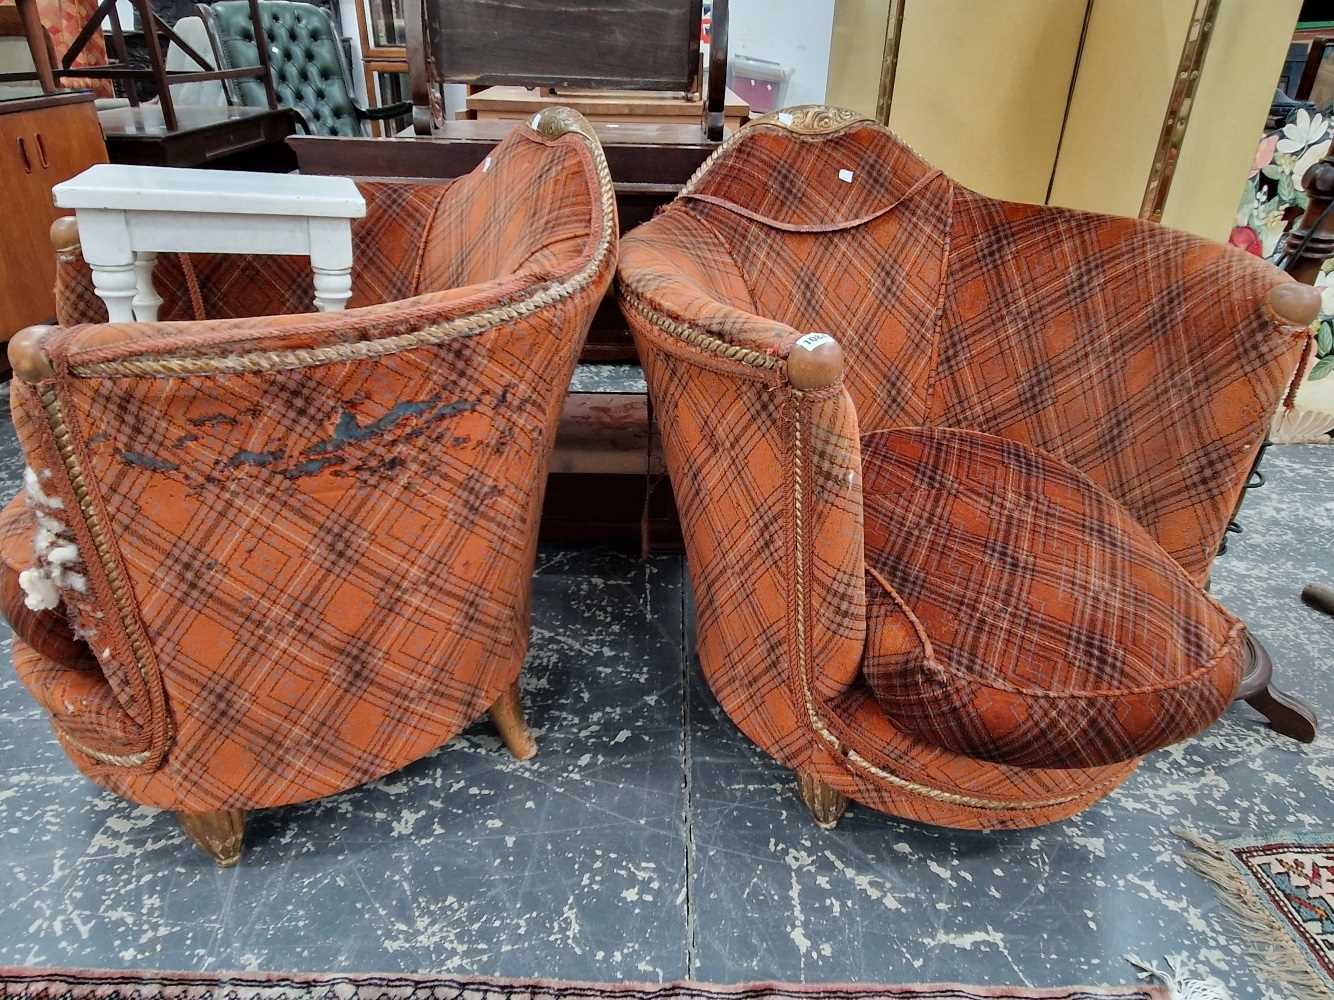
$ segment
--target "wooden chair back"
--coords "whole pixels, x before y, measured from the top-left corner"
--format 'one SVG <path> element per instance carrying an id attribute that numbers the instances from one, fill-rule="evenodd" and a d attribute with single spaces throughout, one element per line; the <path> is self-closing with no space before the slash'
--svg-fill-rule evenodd
<path id="1" fill-rule="evenodd" d="M 527 0 L 498 4 L 491 0 L 406 0 L 407 44 L 417 134 L 430 134 L 432 123 L 439 120 L 438 85 L 449 81 L 478 86 L 514 85 L 535 87 L 677 92 L 697 97 L 700 92 L 700 43 L 703 13 L 702 0 L 623 0 L 572 5 L 566 0 Z M 728 3 L 716 0 L 712 4 L 709 85 L 706 97 L 704 128 L 710 139 L 722 138 L 725 89 Z"/>

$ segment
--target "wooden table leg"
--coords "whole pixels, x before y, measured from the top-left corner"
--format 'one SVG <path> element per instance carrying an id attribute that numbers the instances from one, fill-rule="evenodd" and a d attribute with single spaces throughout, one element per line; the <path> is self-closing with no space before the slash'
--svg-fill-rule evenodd
<path id="1" fill-rule="evenodd" d="M 158 312 L 163 301 L 156 291 L 153 281 L 153 273 L 158 253 L 147 251 L 134 251 L 134 264 L 136 279 L 136 293 L 132 302 L 134 319 L 138 322 L 157 322 Z"/>
<path id="2" fill-rule="evenodd" d="M 124 211 L 114 210 L 82 209 L 76 211 L 82 253 L 91 270 L 94 289 L 106 305 L 109 322 L 126 323 L 135 321 L 133 303 L 138 291 L 138 280 L 134 253 L 131 246 L 128 224 Z"/>
<path id="3" fill-rule="evenodd" d="M 330 218 L 309 219 L 310 258 L 313 275 L 315 307 L 320 311 L 342 311 L 351 295 L 351 274 L 353 263 L 350 222 L 346 219 Z"/>

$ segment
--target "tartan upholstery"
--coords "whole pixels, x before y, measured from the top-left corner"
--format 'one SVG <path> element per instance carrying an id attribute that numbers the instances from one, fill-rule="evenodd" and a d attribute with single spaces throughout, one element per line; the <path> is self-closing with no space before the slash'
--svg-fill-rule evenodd
<path id="1" fill-rule="evenodd" d="M 196 265 L 265 316 L 238 316 L 228 292 L 205 291 L 220 319 L 64 326 L 42 343 L 58 374 L 44 383 L 13 385 L 16 428 L 29 463 L 59 499 L 87 578 L 86 592 L 62 591 L 63 611 L 96 656 L 96 670 L 77 671 L 16 640 L 15 661 L 24 684 L 49 713 L 71 759 L 93 780 L 139 803 L 186 812 L 276 806 L 332 794 L 397 769 L 439 747 L 480 715 L 515 681 L 525 655 L 538 515 L 558 413 L 593 313 L 611 279 L 617 232 L 609 185 L 594 141 L 571 130 L 553 138 L 520 125 L 494 150 L 486 177 L 446 186 L 367 184 L 368 216 L 357 227 L 354 288 L 365 305 L 336 313 L 306 313 L 309 290 L 255 281 L 275 263 L 223 257 Z M 462 253 L 488 245 L 489 227 L 501 227 L 522 250 L 463 268 L 469 287 L 435 286 L 445 273 L 422 274 L 432 241 L 442 238 Z M 13 570 L 32 562 L 30 513 L 19 498 L 0 517 L 2 555 Z M 65 262 L 62 320 L 76 314 L 79 269 Z M 165 315 L 190 315 L 178 285 Z M 82 506 L 71 468 L 88 487 Z"/>
<path id="2" fill-rule="evenodd" d="M 862 439 L 868 633 L 864 672 L 867 685 L 894 724 L 924 741 L 981 759 L 1025 766 L 1088 767 L 1127 761 L 1202 731 L 1224 711 L 1244 669 L 1243 626 L 1200 589 L 1126 510 L 1075 468 L 1026 444 L 971 430 L 920 428 L 873 432 Z"/>
<path id="3" fill-rule="evenodd" d="M 1139 758 L 1052 767 L 1037 750 L 1026 764 L 984 760 L 914 733 L 888 716 L 868 683 L 866 653 L 886 625 L 881 593 L 867 590 L 867 567 L 880 557 L 868 541 L 863 456 L 872 432 L 914 427 L 975 429 L 1039 450 L 1069 464 L 1118 503 L 1197 586 L 1203 580 L 1265 427 L 1297 364 L 1306 332 L 1279 325 L 1262 300 L 1286 275 L 1247 255 L 1147 223 L 987 199 L 951 182 L 881 127 L 859 120 L 816 134 L 798 134 L 775 114 L 733 137 L 672 205 L 623 240 L 618 277 L 622 302 L 644 364 L 682 521 L 699 622 L 699 656 L 706 679 L 737 726 L 785 766 L 802 769 L 866 805 L 915 820 L 972 828 L 1025 827 L 1068 817 L 1106 794 L 1132 772 Z M 811 330 L 833 334 L 844 352 L 843 376 L 828 389 L 800 392 L 787 379 L 786 360 L 795 339 Z M 1234 683 L 1223 672 L 1217 692 L 1192 705 L 1183 733 L 1225 704 Z"/>

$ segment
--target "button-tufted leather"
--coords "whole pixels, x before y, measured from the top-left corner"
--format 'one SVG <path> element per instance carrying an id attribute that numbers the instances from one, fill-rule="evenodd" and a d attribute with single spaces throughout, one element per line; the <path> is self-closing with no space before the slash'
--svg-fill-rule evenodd
<path id="1" fill-rule="evenodd" d="M 316 5 L 288 0 L 261 0 L 259 5 L 264 34 L 268 44 L 274 86 L 280 106 L 297 108 L 315 134 L 359 136 L 363 134 L 339 51 L 337 35 L 328 12 Z M 212 5 L 213 20 L 224 67 L 231 68 L 257 65 L 259 59 L 246 0 L 223 0 Z M 267 107 L 265 89 L 259 79 L 236 80 L 236 92 L 243 106 Z"/>

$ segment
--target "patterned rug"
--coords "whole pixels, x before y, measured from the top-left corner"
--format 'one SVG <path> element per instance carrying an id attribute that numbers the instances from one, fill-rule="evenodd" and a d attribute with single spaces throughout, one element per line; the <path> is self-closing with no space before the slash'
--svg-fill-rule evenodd
<path id="1" fill-rule="evenodd" d="M 1334 998 L 1334 837 L 1299 835 L 1214 842 L 1186 830 L 1175 832 L 1196 847 L 1186 856 L 1187 863 L 1219 887 L 1225 903 L 1261 975 L 1299 990 L 1302 998 Z"/>
<path id="2" fill-rule="evenodd" d="M 20 1000 L 1169 1000 L 1168 991 L 1159 987 L 1029 989 L 951 985 L 797 985 L 772 983 L 727 985 L 687 982 L 663 984 L 583 983 L 553 981 L 368 974 L 316 975 L 246 973 L 211 974 L 0 968 L 0 999 Z"/>

